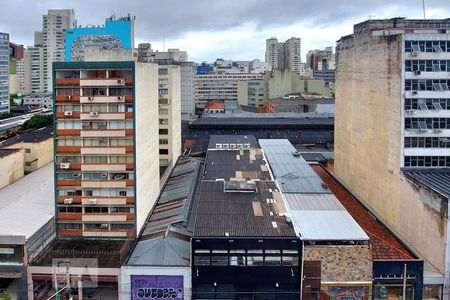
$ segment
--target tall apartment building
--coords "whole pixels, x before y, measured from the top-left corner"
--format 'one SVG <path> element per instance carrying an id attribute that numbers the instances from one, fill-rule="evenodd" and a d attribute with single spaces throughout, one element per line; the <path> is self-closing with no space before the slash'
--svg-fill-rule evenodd
<path id="1" fill-rule="evenodd" d="M 129 15 L 121 18 L 114 15 L 106 19 L 104 26 L 93 26 L 73 28 L 67 29 L 65 32 L 65 61 L 83 61 L 84 59 L 85 48 L 89 46 L 95 46 L 100 47 L 103 49 L 130 49 L 134 48 L 134 16 Z"/>
<path id="2" fill-rule="evenodd" d="M 72 9 L 59 9 L 57 10 L 49 10 L 47 14 L 42 16 L 42 45 L 44 49 L 44 58 L 43 63 L 45 87 L 46 92 L 52 92 L 52 62 L 64 61 L 65 57 L 65 30 L 69 28 L 74 28 L 77 26 L 77 22 L 75 18 L 75 11 Z"/>
<path id="3" fill-rule="evenodd" d="M 160 167 L 173 167 L 181 153 L 181 93 L 180 89 L 181 81 L 180 67 L 176 65 L 159 65 L 158 75 L 159 95 L 159 161 Z"/>
<path id="4" fill-rule="evenodd" d="M 9 55 L 10 59 L 9 66 L 9 94 L 12 95 L 23 94 L 24 90 L 24 47 L 21 45 L 10 42 L 9 45 Z"/>
<path id="5" fill-rule="evenodd" d="M 449 299 L 450 271 L 450 223 L 448 217 L 449 200 L 450 154 L 450 20 L 410 20 L 395 18 L 387 20 L 371 20 L 355 25 L 353 34 L 344 37 L 338 42 L 337 51 L 336 101 L 335 124 L 335 172 L 379 217 L 383 219 L 426 259 L 425 274 L 431 271 L 440 274 L 434 282 L 436 286 L 427 286 L 425 277 L 425 291 L 439 290 L 444 299 Z"/>
<path id="6" fill-rule="evenodd" d="M 0 33 L 0 114 L 2 113 L 9 112 L 9 85 L 8 83 L 9 79 L 9 34 L 5 33 Z"/>
<path id="7" fill-rule="evenodd" d="M 266 54 L 265 52 L 266 61 L 272 69 L 290 69 L 294 71 L 299 71 L 301 66 L 301 38 L 292 37 L 284 42 L 278 42 L 277 38 L 273 37 L 266 40 Z"/>
<path id="8" fill-rule="evenodd" d="M 334 70 L 335 68 L 335 56 L 333 52 L 333 48 L 331 47 L 327 47 L 323 50 L 309 50 L 306 57 L 307 61 L 306 63 L 308 67 L 315 71 L 319 71 Z"/>
<path id="9" fill-rule="evenodd" d="M 55 127 L 55 178 L 57 234 L 61 237 L 123 238 L 129 236 L 135 236 L 140 230 L 159 193 L 159 177 L 158 154 L 158 66 L 154 64 L 125 61 L 97 61 L 95 62 L 61 62 L 53 64 Z"/>
<path id="10" fill-rule="evenodd" d="M 195 75 L 195 88 L 196 110 L 202 110 L 208 100 L 213 100 L 218 99 L 228 101 L 238 101 L 238 81 L 259 80 L 263 80 L 263 74 L 240 74 L 242 73 L 235 74 L 231 73 L 225 74 L 220 74 L 214 73 L 212 74 Z"/>
<path id="11" fill-rule="evenodd" d="M 44 69 L 44 62 L 43 64 L 44 56 L 44 48 L 39 46 L 29 46 L 24 52 L 24 94 L 37 94 L 45 92 Z"/>

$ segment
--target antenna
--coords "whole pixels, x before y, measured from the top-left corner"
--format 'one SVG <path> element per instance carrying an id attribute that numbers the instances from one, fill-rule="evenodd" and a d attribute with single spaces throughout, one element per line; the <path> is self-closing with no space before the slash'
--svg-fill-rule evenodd
<path id="1" fill-rule="evenodd" d="M 425 10 L 425 0 L 422 0 L 423 4 L 423 18 L 426 19 Z"/>
<path id="2" fill-rule="evenodd" d="M 165 35 L 163 38 L 163 52 L 165 52 Z"/>

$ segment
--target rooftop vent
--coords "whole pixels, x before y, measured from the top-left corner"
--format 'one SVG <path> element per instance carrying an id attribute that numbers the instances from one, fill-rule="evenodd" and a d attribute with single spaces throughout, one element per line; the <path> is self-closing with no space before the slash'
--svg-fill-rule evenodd
<path id="1" fill-rule="evenodd" d="M 286 222 L 291 223 L 292 221 L 292 215 L 290 213 L 286 213 L 284 216 Z"/>
<path id="2" fill-rule="evenodd" d="M 293 152 L 293 156 L 296 157 L 300 157 L 301 155 L 302 154 L 298 151 L 294 151 L 296 152 Z"/>
<path id="3" fill-rule="evenodd" d="M 327 184 L 326 183 L 322 183 L 322 187 L 325 189 L 328 189 L 329 188 Z"/>
<path id="4" fill-rule="evenodd" d="M 231 192 L 252 193 L 256 193 L 257 191 L 257 186 L 255 182 L 251 181 L 224 181 L 224 192 Z"/>

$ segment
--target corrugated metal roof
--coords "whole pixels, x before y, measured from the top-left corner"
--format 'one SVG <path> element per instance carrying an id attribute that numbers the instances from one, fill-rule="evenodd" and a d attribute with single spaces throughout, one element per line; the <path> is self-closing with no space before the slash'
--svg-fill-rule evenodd
<path id="1" fill-rule="evenodd" d="M 53 163 L 49 163 L 43 167 L 29 174 L 8 186 L 0 190 L 0 235 L 24 236 L 28 239 L 52 218 L 54 217 L 54 191 L 53 168 Z"/>
<path id="2" fill-rule="evenodd" d="M 140 238 L 127 263 L 133 265 L 189 265 L 189 239 L 192 234 L 192 230 L 189 226 L 189 218 L 190 212 L 194 210 L 192 203 L 195 188 L 200 168 L 201 161 L 194 158 L 181 158 L 175 167 L 166 183 L 157 203 L 148 219 Z"/>
<path id="3" fill-rule="evenodd" d="M 331 191 L 323 186 L 323 182 L 317 174 L 312 169 L 307 161 L 300 155 L 293 156 L 296 150 L 287 139 L 260 139 L 259 142 L 264 151 L 266 158 L 267 158 L 273 173 L 281 189 L 285 193 L 313 193 L 317 194 L 324 193 L 331 193 Z"/>
<path id="4" fill-rule="evenodd" d="M 450 168 L 438 168 L 413 169 L 405 168 L 401 170 L 405 175 L 415 180 L 433 190 L 450 199 Z"/>
<path id="5" fill-rule="evenodd" d="M 345 210 L 344 206 L 343 206 L 333 194 L 304 194 L 288 193 L 284 193 L 283 196 L 286 201 L 288 206 L 290 210 L 317 210 L 328 211 Z"/>
<path id="6" fill-rule="evenodd" d="M 291 211 L 292 214 L 294 227 L 297 233 L 299 233 L 301 238 L 305 240 L 315 241 L 326 240 L 331 241 L 344 240 L 348 241 L 357 240 L 369 240 L 369 238 L 348 212 L 344 210 L 334 211 L 304 210 Z"/>

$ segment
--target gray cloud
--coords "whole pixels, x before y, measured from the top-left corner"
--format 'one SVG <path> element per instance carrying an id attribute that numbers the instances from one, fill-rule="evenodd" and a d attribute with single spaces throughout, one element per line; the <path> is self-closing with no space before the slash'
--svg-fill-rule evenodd
<path id="1" fill-rule="evenodd" d="M 150 41 L 160 41 L 164 37 L 168 39 L 178 39 L 191 32 L 209 31 L 219 34 L 225 30 L 237 27 L 247 23 L 253 23 L 257 31 L 263 34 L 266 30 L 300 23 L 306 26 L 326 29 L 343 24 L 352 24 L 365 20 L 370 16 L 378 18 L 400 16 L 419 18 L 422 14 L 422 0 L 398 0 L 393 5 L 391 0 L 346 0 L 342 1 L 330 0 L 226 0 L 131 0 L 127 1 L 109 0 L 43 0 L 39 1 L 29 0 L 0 0 L 2 9 L 0 13 L 0 31 L 10 32 L 13 40 L 26 44 L 32 44 L 33 32 L 41 28 L 41 17 L 49 8 L 74 8 L 79 24 L 101 24 L 105 18 L 112 14 L 123 15 L 130 13 L 136 16 L 136 39 Z M 428 10 L 439 11 L 439 17 L 450 17 L 450 11 L 447 0 L 426 0 Z M 227 41 L 224 41 L 224 54 L 232 53 L 232 50 L 226 48 Z M 328 37 L 324 31 L 324 38 L 330 41 L 334 41 L 340 37 Z M 301 32 L 295 32 L 289 35 L 301 35 Z"/>

